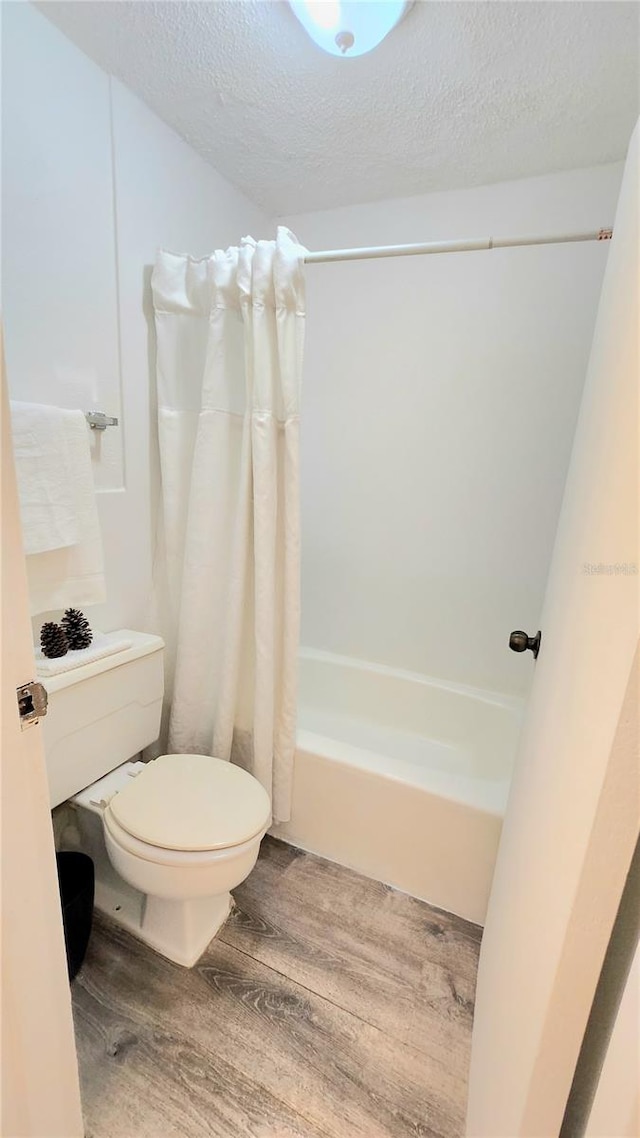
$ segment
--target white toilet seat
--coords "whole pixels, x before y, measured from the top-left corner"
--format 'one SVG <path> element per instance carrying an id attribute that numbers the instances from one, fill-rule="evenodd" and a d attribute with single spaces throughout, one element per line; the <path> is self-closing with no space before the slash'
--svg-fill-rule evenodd
<path id="1" fill-rule="evenodd" d="M 119 825 L 113 814 L 112 808 L 109 804 L 103 812 L 103 823 L 111 838 L 116 845 L 128 853 L 159 866 L 175 867 L 183 869 L 212 866 L 232 857 L 240 857 L 249 852 L 254 845 L 257 837 L 262 838 L 264 831 L 235 846 L 207 850 L 187 851 L 159 847 L 136 838 Z"/>
<path id="2" fill-rule="evenodd" d="M 105 811 L 105 823 L 114 839 L 121 847 L 158 864 L 200 864 L 211 859 L 210 855 L 245 845 L 267 830 L 271 817 L 271 806 L 269 796 L 259 782 L 244 770 L 220 759 L 199 755 L 163 755 L 144 766 L 138 775 L 114 795 Z"/>

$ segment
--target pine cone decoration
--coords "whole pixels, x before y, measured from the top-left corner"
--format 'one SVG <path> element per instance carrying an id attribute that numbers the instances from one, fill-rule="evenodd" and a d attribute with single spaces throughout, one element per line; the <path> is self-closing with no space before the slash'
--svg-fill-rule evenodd
<path id="1" fill-rule="evenodd" d="M 70 649 L 77 650 L 86 648 L 92 643 L 93 635 L 88 620 L 80 610 L 70 608 L 65 611 L 61 623 L 65 633 Z"/>
<path id="2" fill-rule="evenodd" d="M 43 655 L 48 658 L 56 658 L 64 656 L 68 651 L 68 644 L 66 635 L 64 629 L 58 624 L 54 622 L 45 622 L 42 626 L 40 636 L 41 647 Z"/>

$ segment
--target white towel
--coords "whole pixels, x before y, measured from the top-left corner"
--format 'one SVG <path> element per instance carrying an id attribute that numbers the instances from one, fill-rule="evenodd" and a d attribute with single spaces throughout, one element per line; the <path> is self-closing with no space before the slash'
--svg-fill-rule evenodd
<path id="1" fill-rule="evenodd" d="M 69 650 L 65 656 L 51 659 L 44 657 L 40 651 L 35 652 L 36 669 L 39 675 L 50 676 L 69 671 L 84 664 L 88 664 L 132 647 L 133 641 L 126 638 L 95 632 L 93 641 L 88 648 L 77 650 Z"/>
<path id="2" fill-rule="evenodd" d="M 89 439 L 89 429 L 83 412 L 40 407 L 40 411 L 55 412 L 61 427 L 60 443 L 61 469 L 63 464 L 70 473 L 69 482 L 76 532 L 75 543 L 41 552 L 28 553 L 26 560 L 30 599 L 31 615 L 72 606 L 82 607 L 104 601 L 106 596 L 101 535 L 94 488 Z M 12 403 L 12 417 L 21 418 L 23 405 Z M 18 462 L 17 473 L 20 482 L 22 470 Z"/>
<path id="3" fill-rule="evenodd" d="M 31 555 L 65 547 L 77 543 L 78 531 L 73 488 L 73 472 L 70 466 L 69 450 L 62 412 L 58 408 L 18 402 L 11 402 L 12 429 L 25 554 Z"/>

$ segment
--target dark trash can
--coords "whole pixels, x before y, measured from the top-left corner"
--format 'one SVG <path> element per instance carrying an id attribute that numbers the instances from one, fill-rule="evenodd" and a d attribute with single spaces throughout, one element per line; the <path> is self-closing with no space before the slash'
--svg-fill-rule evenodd
<path id="1" fill-rule="evenodd" d="M 94 896 L 94 867 L 92 859 L 86 854 L 79 852 L 60 852 L 56 854 L 69 977 L 72 981 L 82 965 L 88 945 L 92 923 Z"/>

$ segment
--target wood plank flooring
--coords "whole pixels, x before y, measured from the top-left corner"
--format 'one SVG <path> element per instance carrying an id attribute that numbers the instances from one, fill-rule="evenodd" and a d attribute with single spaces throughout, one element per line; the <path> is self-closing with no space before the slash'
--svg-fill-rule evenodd
<path id="1" fill-rule="evenodd" d="M 253 873 L 235 893 L 236 909 L 193 970 L 186 970 L 164 959 L 97 913 L 85 965 L 73 985 L 73 1002 L 87 1138 L 438 1138 L 459 1138 L 463 1131 L 475 980 L 481 933 L 480 928 L 327 861 L 267 838 Z"/>

